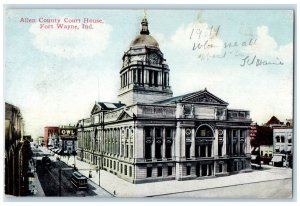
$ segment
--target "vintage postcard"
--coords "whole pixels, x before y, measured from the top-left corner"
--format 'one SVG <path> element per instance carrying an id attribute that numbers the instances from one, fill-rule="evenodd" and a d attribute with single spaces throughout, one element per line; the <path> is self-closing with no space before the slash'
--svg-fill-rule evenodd
<path id="1" fill-rule="evenodd" d="M 294 125 L 293 120 L 294 24 L 294 9 L 180 9 L 66 9 L 21 9 L 5 8 L 4 13 L 4 81 L 5 118 L 5 149 L 4 153 L 5 173 L 4 193 L 6 198 L 28 196 L 32 198 L 53 197 L 85 197 L 112 198 L 128 197 L 153 199 L 162 197 L 175 198 L 241 198 L 292 199 L 293 195 Z"/>

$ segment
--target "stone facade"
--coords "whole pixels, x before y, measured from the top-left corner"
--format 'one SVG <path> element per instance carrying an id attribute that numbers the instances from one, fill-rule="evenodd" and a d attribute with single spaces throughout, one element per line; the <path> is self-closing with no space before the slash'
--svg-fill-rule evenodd
<path id="1" fill-rule="evenodd" d="M 249 111 L 228 109 L 228 104 L 205 89 L 177 97 L 172 97 L 172 93 L 169 83 L 169 69 L 156 41 L 149 35 L 147 19 L 143 19 L 141 35 L 137 36 L 131 44 L 129 51 L 124 54 L 123 59 L 124 63 L 120 73 L 121 81 L 119 96 L 120 103 L 114 103 L 96 102 L 89 118 L 78 120 L 78 148 L 77 152 L 78 158 L 95 165 L 114 174 L 123 179 L 133 183 L 140 183 L 175 179 L 181 180 L 212 177 L 247 171 L 251 168 L 250 161 L 251 157 L 249 132 L 251 121 Z"/>

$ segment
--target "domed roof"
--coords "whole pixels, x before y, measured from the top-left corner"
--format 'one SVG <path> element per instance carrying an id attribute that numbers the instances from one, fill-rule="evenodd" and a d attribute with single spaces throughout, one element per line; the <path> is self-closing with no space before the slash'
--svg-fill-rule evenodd
<path id="1" fill-rule="evenodd" d="M 130 45 L 131 47 L 140 46 L 149 46 L 158 47 L 159 49 L 159 45 L 158 43 L 151 35 L 141 34 L 136 37 L 135 38 L 131 43 Z"/>
<path id="2" fill-rule="evenodd" d="M 132 41 L 130 46 L 132 47 L 139 46 L 149 46 L 158 47 L 159 49 L 159 45 L 157 41 L 150 35 L 149 35 L 150 33 L 148 29 L 148 22 L 146 17 L 145 16 L 142 20 L 141 24 L 142 26 L 140 33 L 140 35 L 136 36 L 134 40 Z"/>

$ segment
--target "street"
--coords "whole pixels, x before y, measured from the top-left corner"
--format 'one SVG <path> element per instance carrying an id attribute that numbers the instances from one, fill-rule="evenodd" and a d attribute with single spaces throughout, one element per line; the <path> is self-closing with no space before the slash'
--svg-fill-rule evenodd
<path id="1" fill-rule="evenodd" d="M 112 194 L 117 197 L 152 197 L 156 198 L 171 197 L 209 198 L 286 198 L 292 198 L 292 168 L 276 167 L 263 165 L 261 169 L 246 173 L 241 173 L 227 176 L 205 179 L 181 181 L 174 180 L 170 181 L 157 182 L 141 184 L 133 184 L 121 179 L 114 175 L 104 170 L 100 171 L 101 175 L 96 170 L 92 170 L 92 176 L 89 180 L 89 191 L 81 191 L 77 192 L 73 185 L 70 184 L 69 180 L 72 170 L 62 171 L 62 196 L 85 196 L 112 197 Z M 49 157 L 53 160 L 51 168 L 39 176 L 42 185 L 45 191 L 46 196 L 58 196 L 58 171 L 59 167 L 65 168 L 66 167 L 71 168 L 75 162 L 79 172 L 88 177 L 90 169 L 94 168 L 95 166 L 82 161 L 71 158 L 62 157 L 60 161 L 56 161 L 53 155 Z M 50 155 L 47 149 L 41 148 L 43 154 Z M 101 177 L 101 187 L 98 186 L 99 181 L 99 177 Z"/>
<path id="2" fill-rule="evenodd" d="M 68 166 L 65 162 L 57 160 L 57 162 L 54 156 L 50 156 L 52 161 L 50 166 L 43 165 L 41 159 L 36 158 L 36 172 L 40 183 L 44 192 L 45 196 L 89 196 L 108 197 L 113 197 L 112 195 L 88 179 L 88 190 L 78 190 L 71 182 L 71 176 L 74 171 L 72 167 Z M 36 156 L 42 156 L 42 150 L 34 150 L 35 153 L 40 153 Z M 59 169 L 61 169 L 61 184 L 59 180 Z M 61 195 L 59 193 L 59 186 L 61 185 Z M 46 155 L 48 154 L 43 154 Z"/>

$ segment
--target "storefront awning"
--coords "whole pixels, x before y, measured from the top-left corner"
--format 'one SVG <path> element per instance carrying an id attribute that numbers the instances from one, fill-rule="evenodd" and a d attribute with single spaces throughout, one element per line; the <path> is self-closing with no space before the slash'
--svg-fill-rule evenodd
<path id="1" fill-rule="evenodd" d="M 271 161 L 274 162 L 282 162 L 282 156 L 274 156 Z"/>

